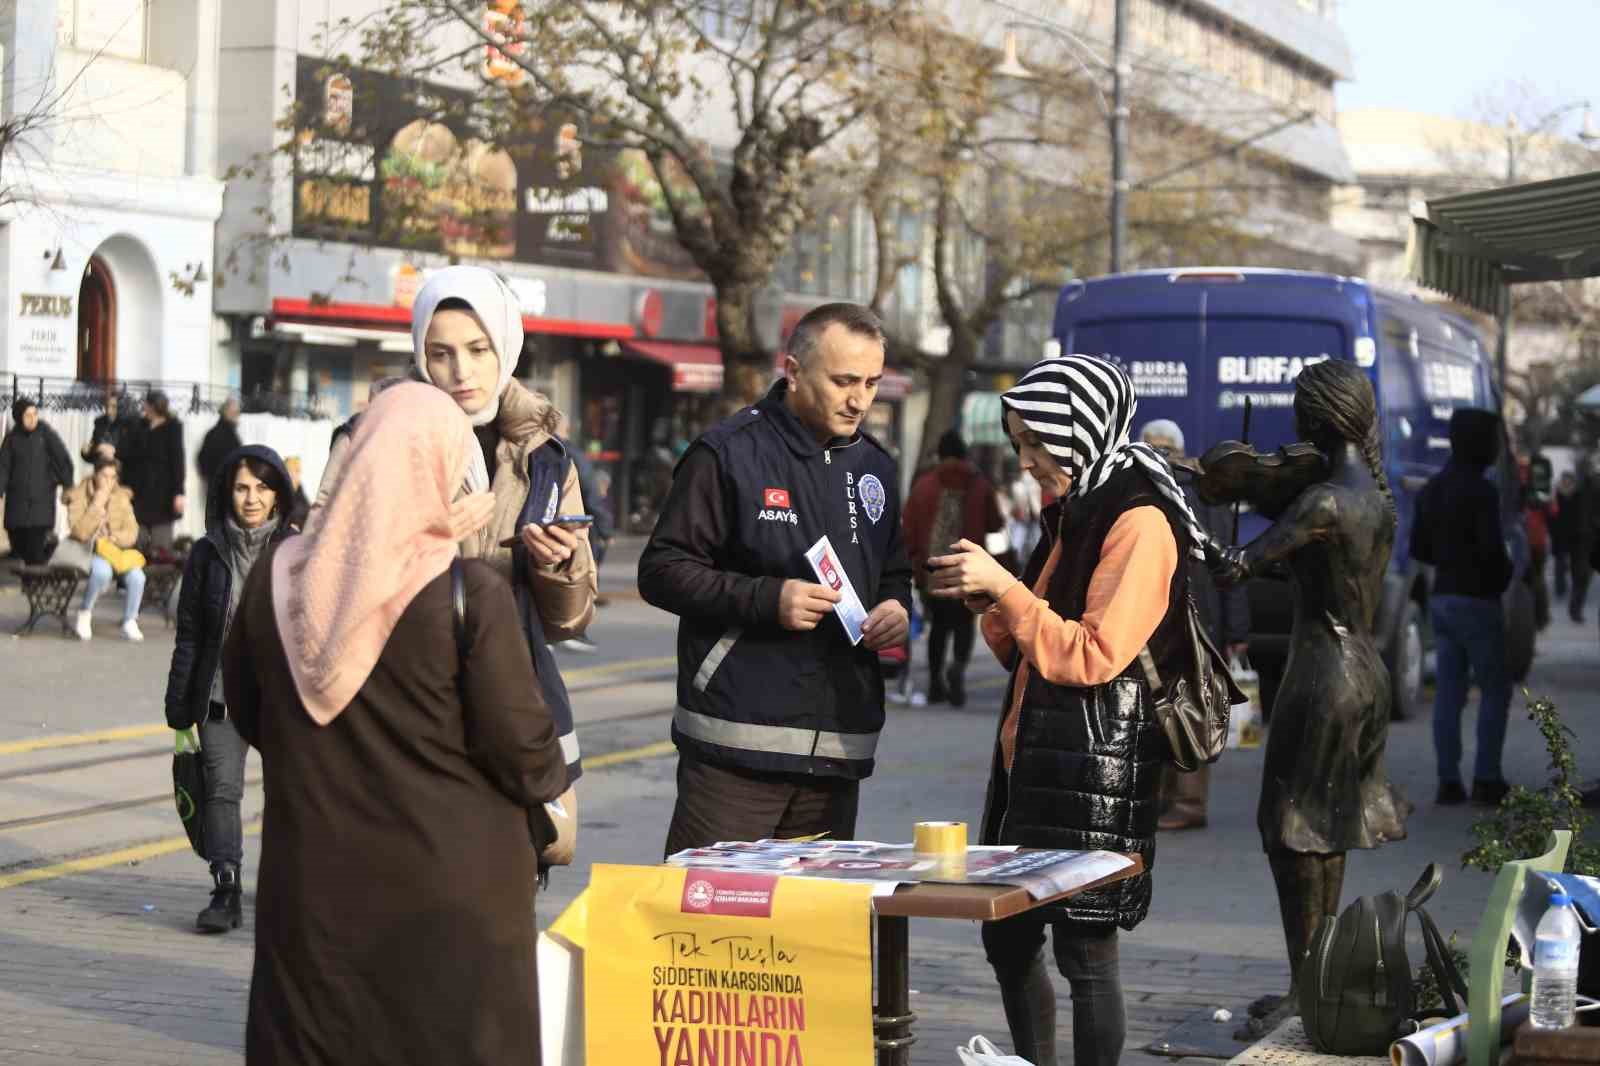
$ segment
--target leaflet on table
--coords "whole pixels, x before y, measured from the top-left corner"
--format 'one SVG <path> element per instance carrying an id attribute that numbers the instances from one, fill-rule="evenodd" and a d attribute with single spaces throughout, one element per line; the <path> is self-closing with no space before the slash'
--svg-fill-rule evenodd
<path id="1" fill-rule="evenodd" d="M 891 882 L 933 882 L 1018 885 L 1036 899 L 1058 895 L 1109 877 L 1133 865 L 1132 859 L 1116 853 L 1042 850 L 1019 853 L 1012 847 L 970 847 L 964 855 L 941 857 L 918 854 L 912 846 L 848 841 L 759 841 L 755 842 L 721 842 L 709 848 L 683 850 L 667 860 L 675 865 L 778 872 L 788 876 Z"/>
<path id="2" fill-rule="evenodd" d="M 833 606 L 852 644 L 858 644 L 862 638 L 862 628 L 867 618 L 867 613 L 828 537 L 824 535 L 805 554 L 821 584 L 841 594 L 841 600 Z"/>

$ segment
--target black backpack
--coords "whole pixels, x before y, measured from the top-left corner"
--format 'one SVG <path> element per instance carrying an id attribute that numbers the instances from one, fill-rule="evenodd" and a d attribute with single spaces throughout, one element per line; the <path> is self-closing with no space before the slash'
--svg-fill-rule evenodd
<path id="1" fill-rule="evenodd" d="M 1407 895 L 1392 891 L 1355 900 L 1337 917 L 1325 916 L 1314 935 L 1298 979 L 1300 1007 L 1306 1035 L 1320 1053 L 1340 1055 L 1387 1056 L 1393 1041 L 1416 1030 L 1414 992 L 1405 941 L 1408 914 L 1418 914 L 1429 964 L 1439 981 L 1445 1015 L 1454 1017 L 1464 1009 L 1466 987 L 1433 920 L 1423 908 L 1441 883 L 1442 870 L 1432 863 Z"/>

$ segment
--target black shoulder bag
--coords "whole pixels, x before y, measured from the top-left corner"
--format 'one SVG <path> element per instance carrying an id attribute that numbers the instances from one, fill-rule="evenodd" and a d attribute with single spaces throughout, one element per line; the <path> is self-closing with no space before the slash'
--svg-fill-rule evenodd
<path id="1" fill-rule="evenodd" d="M 1179 770 L 1187 773 L 1218 759 L 1226 746 L 1232 704 L 1247 701 L 1232 680 L 1229 666 L 1206 632 L 1192 595 L 1185 593 L 1187 667 L 1168 685 L 1161 678 L 1147 643 L 1138 656 L 1150 689 L 1156 715 L 1169 744 L 1171 763 Z"/>

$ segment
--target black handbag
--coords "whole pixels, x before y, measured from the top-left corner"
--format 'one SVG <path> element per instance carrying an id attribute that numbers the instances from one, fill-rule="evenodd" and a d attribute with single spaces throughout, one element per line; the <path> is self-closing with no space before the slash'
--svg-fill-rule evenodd
<path id="1" fill-rule="evenodd" d="M 1454 1017 L 1464 1009 L 1467 988 L 1447 950 L 1445 940 L 1423 905 L 1439 887 L 1443 871 L 1431 863 L 1408 894 L 1391 891 L 1355 900 L 1337 917 L 1325 916 L 1314 935 L 1298 979 L 1300 1007 L 1306 1035 L 1319 1052 L 1338 1055 L 1386 1056 L 1393 1041 L 1416 1030 L 1414 991 L 1405 938 L 1408 914 L 1418 914 L 1429 964 L 1438 980 L 1445 1016 Z"/>
<path id="2" fill-rule="evenodd" d="M 1138 655 L 1148 683 L 1157 718 L 1168 741 L 1170 762 L 1179 770 L 1188 773 L 1217 760 L 1226 746 L 1232 704 L 1247 702 L 1247 698 L 1234 684 L 1228 663 L 1210 639 L 1200 619 L 1192 594 L 1185 594 L 1188 667 L 1168 684 L 1161 678 L 1147 644 Z"/>
<path id="3" fill-rule="evenodd" d="M 205 772 L 201 754 L 189 730 L 178 730 L 176 736 L 172 767 L 174 798 L 177 812 L 195 852 L 203 859 L 207 858 L 204 837 L 204 809 L 206 793 Z"/>

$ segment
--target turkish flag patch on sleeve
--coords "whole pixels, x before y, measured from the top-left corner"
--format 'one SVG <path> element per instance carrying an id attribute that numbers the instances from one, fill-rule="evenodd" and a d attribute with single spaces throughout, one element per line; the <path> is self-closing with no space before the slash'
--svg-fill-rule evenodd
<path id="1" fill-rule="evenodd" d="M 771 509 L 791 509 L 791 501 L 789 492 L 785 489 L 768 487 L 764 491 L 764 507 Z"/>

